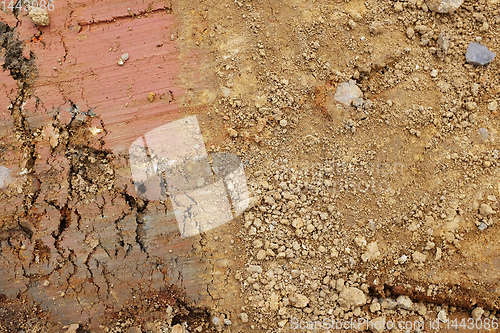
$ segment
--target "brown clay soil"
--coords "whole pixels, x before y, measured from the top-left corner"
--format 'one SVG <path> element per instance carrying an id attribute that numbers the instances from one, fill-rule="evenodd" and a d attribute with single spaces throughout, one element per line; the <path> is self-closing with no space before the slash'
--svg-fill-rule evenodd
<path id="1" fill-rule="evenodd" d="M 429 10 L 436 1 L 349 0 L 219 1 L 181 1 L 143 3 L 74 1 L 56 2 L 48 26 L 36 26 L 25 10 L 0 12 L 0 204 L 0 332 L 297 332 L 295 323 L 356 320 L 425 322 L 424 332 L 470 332 L 493 331 L 500 306 L 500 152 L 498 108 L 500 88 L 499 59 L 481 67 L 466 63 L 465 53 L 470 42 L 479 42 L 495 53 L 500 53 L 500 9 L 498 0 L 464 1 L 458 10 L 442 14 Z M 170 121 L 196 115 L 209 153 L 224 152 L 239 155 L 244 165 L 252 205 L 240 216 L 225 225 L 182 239 L 169 201 L 141 199 L 133 184 L 127 148 L 143 134 Z M 362 100 L 345 106 L 334 99 L 338 87 L 350 79 L 362 92 Z M 375 327 L 349 327 L 336 330 L 383 332 Z M 123 52 L 131 55 L 123 65 L 116 64 Z M 459 324 L 473 318 L 474 325 Z M 408 332 L 401 326 L 391 332 Z M 429 325 L 438 320 L 439 328 Z"/>

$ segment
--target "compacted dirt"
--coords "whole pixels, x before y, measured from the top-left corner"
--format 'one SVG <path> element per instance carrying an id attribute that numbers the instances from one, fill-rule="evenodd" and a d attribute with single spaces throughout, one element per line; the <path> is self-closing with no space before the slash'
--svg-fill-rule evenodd
<path id="1" fill-rule="evenodd" d="M 56 2 L 48 26 L 35 25 L 25 9 L 0 11 L 0 57 L 3 69 L 0 75 L 0 260 L 0 332 L 272 332 L 319 331 L 466 332 L 497 331 L 500 302 L 500 206 L 499 131 L 498 108 L 500 88 L 499 59 L 484 65 L 468 64 L 465 55 L 470 42 L 479 42 L 498 54 L 500 10 L 497 0 L 464 1 L 456 11 L 436 13 L 436 1 L 291 1 L 184 1 L 133 3 Z M 242 215 L 221 226 L 191 237 L 181 238 L 171 201 L 147 199 L 134 187 L 128 150 L 133 141 L 155 128 L 189 116 L 196 116 L 209 155 L 220 152 L 238 155 L 243 163 L 251 203 Z M 358 96 L 352 103 L 340 102 L 339 91 L 346 86 Z"/>

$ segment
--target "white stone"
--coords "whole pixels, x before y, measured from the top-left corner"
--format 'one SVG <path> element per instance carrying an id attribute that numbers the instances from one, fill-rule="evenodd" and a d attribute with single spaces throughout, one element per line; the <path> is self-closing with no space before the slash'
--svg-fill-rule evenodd
<path id="1" fill-rule="evenodd" d="M 304 225 L 302 220 L 301 218 L 297 218 L 292 221 L 292 226 L 297 229 L 301 228 Z"/>
<path id="2" fill-rule="evenodd" d="M 462 5 L 463 1 L 464 0 L 427 0 L 426 4 L 428 8 L 432 11 L 442 13 L 448 13 L 452 12 L 456 10 Z"/>
<path id="3" fill-rule="evenodd" d="M 498 104 L 496 100 L 493 101 L 489 103 L 487 109 L 488 107 L 488 110 L 493 112 L 497 110 L 498 106 Z"/>
<path id="4" fill-rule="evenodd" d="M 350 106 L 352 102 L 357 102 L 362 101 L 363 94 L 359 87 L 356 85 L 356 81 L 352 80 L 348 80 L 350 81 L 342 83 L 338 86 L 334 97 L 336 101 L 346 106 Z"/>
<path id="5" fill-rule="evenodd" d="M 341 307 L 348 309 L 366 304 L 366 296 L 363 291 L 357 288 L 353 287 L 344 287 L 340 293 L 338 302 Z"/>
<path id="6" fill-rule="evenodd" d="M 28 15 L 37 26 L 48 26 L 50 23 L 50 19 L 47 10 L 43 10 L 34 6 L 29 10 L 29 11 Z"/>
<path id="7" fill-rule="evenodd" d="M 66 333 L 76 333 L 78 328 L 79 328 L 79 324 L 71 324 L 70 326 L 69 324 L 68 331 L 67 329 Z"/>
<path id="8" fill-rule="evenodd" d="M 370 306 L 370 310 L 372 313 L 380 310 L 381 308 L 380 304 L 377 300 L 376 302 L 372 302 Z"/>
<path id="9" fill-rule="evenodd" d="M 397 297 L 397 306 L 404 309 L 409 310 L 411 309 L 413 304 L 411 300 L 408 296 L 402 296 L 404 295 Z"/>
<path id="10" fill-rule="evenodd" d="M 425 261 L 426 259 L 426 255 L 418 251 L 416 251 L 412 254 L 412 258 L 415 263 L 420 263 Z"/>
<path id="11" fill-rule="evenodd" d="M 364 262 L 366 262 L 370 260 L 378 258 L 381 254 L 378 248 L 377 242 L 375 240 L 374 242 L 370 242 L 367 246 L 367 250 L 361 257 Z"/>
<path id="12" fill-rule="evenodd" d="M 293 305 L 298 308 L 303 308 L 307 306 L 309 302 L 309 298 L 304 295 L 300 294 L 295 294 L 295 301 Z"/>
<path id="13" fill-rule="evenodd" d="M 441 322 L 446 323 L 447 319 L 447 315 L 445 310 L 440 310 L 437 316 L 437 317 Z"/>

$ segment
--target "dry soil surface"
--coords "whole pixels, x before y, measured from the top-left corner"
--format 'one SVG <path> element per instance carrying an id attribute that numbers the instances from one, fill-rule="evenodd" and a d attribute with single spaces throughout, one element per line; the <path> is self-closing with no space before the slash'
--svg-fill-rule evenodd
<path id="1" fill-rule="evenodd" d="M 477 41 L 496 53 L 500 52 L 500 8 L 497 0 L 464 1 L 455 12 L 436 13 L 435 1 L 324 1 L 182 1 L 137 5 L 120 16 L 98 19 L 91 4 L 67 1 L 59 27 L 54 14 L 48 27 L 35 27 L 26 11 L 1 13 L 0 40 L 3 69 L 0 94 L 6 102 L 0 120 L 1 208 L 0 231 L 0 330 L 7 332 L 208 332 L 292 332 L 310 330 L 319 323 L 318 331 L 328 331 L 324 323 L 367 320 L 371 327 L 344 327 L 336 331 L 384 331 L 375 324 L 396 322 L 393 332 L 414 332 L 419 321 L 427 332 L 495 330 L 500 302 L 500 179 L 498 106 L 500 89 L 499 58 L 486 65 L 469 65 L 465 56 L 468 44 Z M 127 129 L 143 134 L 169 117 L 150 119 L 174 104 L 179 117 L 196 115 L 209 153 L 224 152 L 238 155 L 243 160 L 252 206 L 231 222 L 190 238 L 180 238 L 170 201 L 141 200 L 132 183 L 127 152 Z M 123 98 L 111 97 L 122 110 L 110 116 L 113 105 L 92 98 L 93 94 L 104 96 L 115 73 L 143 58 L 140 45 L 129 45 L 114 27 L 134 32 L 142 28 L 153 40 L 158 63 L 125 77 Z M 93 34 L 106 33 L 110 70 L 95 80 L 69 75 L 90 69 L 79 63 L 77 48 L 90 48 Z M 40 62 L 48 48 L 58 48 L 65 54 L 57 74 L 48 61 Z M 164 67 L 169 78 L 141 84 L 141 89 L 126 85 Z M 360 96 L 351 103 L 339 103 L 338 88 L 347 84 Z M 135 48 L 123 65 L 116 64 L 121 54 Z M 24 38 L 30 33 L 47 44 Z M 79 17 L 92 16 L 91 23 L 79 22 Z M 175 42 L 175 50 L 163 48 L 170 42 Z M 131 7 L 125 0 L 114 6 Z M 56 86 L 54 94 L 41 92 Z"/>

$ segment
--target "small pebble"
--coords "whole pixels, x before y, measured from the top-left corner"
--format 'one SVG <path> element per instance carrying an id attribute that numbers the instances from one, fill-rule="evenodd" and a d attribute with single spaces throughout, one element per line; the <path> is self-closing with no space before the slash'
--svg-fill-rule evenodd
<path id="1" fill-rule="evenodd" d="M 487 107 L 489 111 L 494 112 L 497 110 L 498 106 L 498 105 L 497 101 L 493 101 L 487 105 L 489 106 Z"/>
<path id="2" fill-rule="evenodd" d="M 475 42 L 471 42 L 468 47 L 466 53 L 466 59 L 468 63 L 475 65 L 485 65 L 489 63 L 495 59 L 496 53 L 492 52 L 485 46 L 481 44 Z"/>
<path id="3" fill-rule="evenodd" d="M 33 5 L 29 11 L 28 16 L 31 18 L 35 25 L 40 26 L 47 26 L 50 24 L 50 20 L 49 15 L 47 10 L 44 10 L 39 8 Z M 5 10 L 5 6 L 4 4 L 4 8 Z M 29 9 L 29 4 L 28 7 Z"/>
<path id="4" fill-rule="evenodd" d="M 482 127 L 481 128 L 480 127 L 478 131 L 479 133 L 479 134 L 483 140 L 487 139 L 489 135 L 489 133 L 487 129 Z"/>
<path id="5" fill-rule="evenodd" d="M 480 307 L 476 307 L 473 311 L 472 309 L 471 315 L 473 319 L 477 320 L 481 318 L 484 312 L 484 310 Z"/>
<path id="6" fill-rule="evenodd" d="M 448 13 L 452 12 L 456 10 L 462 5 L 463 1 L 464 0 L 427 0 L 426 3 L 427 7 L 432 11 L 440 13 Z"/>
<path id="7" fill-rule="evenodd" d="M 410 39 L 414 37 L 415 33 L 413 29 L 412 28 L 408 28 L 406 32 L 408 38 L 410 38 Z"/>
<path id="8" fill-rule="evenodd" d="M 478 229 L 482 231 L 486 229 L 487 227 L 488 229 L 488 225 L 483 222 L 482 221 L 478 227 Z"/>

